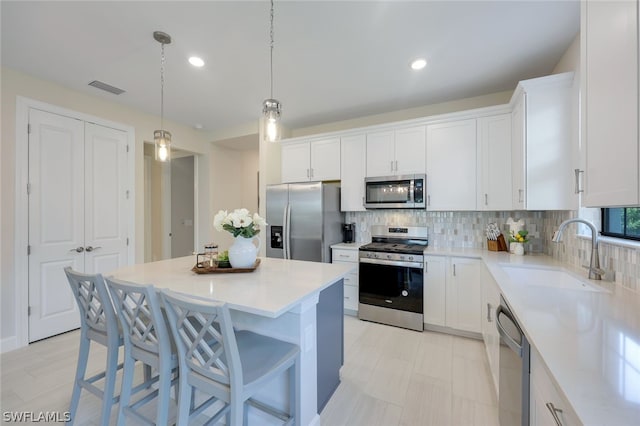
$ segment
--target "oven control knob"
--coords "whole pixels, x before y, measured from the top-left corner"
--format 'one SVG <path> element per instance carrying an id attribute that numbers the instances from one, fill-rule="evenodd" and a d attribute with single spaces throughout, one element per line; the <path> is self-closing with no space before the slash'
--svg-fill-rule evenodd
<path id="1" fill-rule="evenodd" d="M 404 290 L 402 292 L 402 296 L 406 296 L 404 297 L 408 296 L 408 291 Z"/>
<path id="2" fill-rule="evenodd" d="M 391 254 L 387 254 L 387 259 L 391 259 L 392 257 L 392 255 Z"/>
<path id="3" fill-rule="evenodd" d="M 410 261 L 414 260 L 413 259 L 413 256 L 409 256 L 408 259 Z"/>
<path id="4" fill-rule="evenodd" d="M 405 256 L 404 255 L 400 255 L 399 258 L 401 260 L 405 260 Z"/>

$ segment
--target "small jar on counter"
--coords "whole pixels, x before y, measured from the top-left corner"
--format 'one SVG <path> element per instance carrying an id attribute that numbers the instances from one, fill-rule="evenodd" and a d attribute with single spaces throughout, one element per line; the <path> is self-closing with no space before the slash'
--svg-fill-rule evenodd
<path id="1" fill-rule="evenodd" d="M 208 263 L 210 267 L 213 267 L 216 263 L 218 255 L 218 245 L 217 245 L 213 243 L 209 243 L 204 246 L 205 252 L 205 259 Z"/>

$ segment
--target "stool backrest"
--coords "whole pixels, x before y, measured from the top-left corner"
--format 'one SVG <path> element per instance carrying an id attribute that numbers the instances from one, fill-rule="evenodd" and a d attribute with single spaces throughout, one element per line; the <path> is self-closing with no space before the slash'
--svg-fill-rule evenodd
<path id="1" fill-rule="evenodd" d="M 165 353 L 171 354 L 170 339 L 156 290 L 153 285 L 142 285 L 107 277 L 106 285 L 110 292 L 120 320 L 125 337 L 125 343 L 128 339 L 132 346 L 154 354 Z"/>
<path id="2" fill-rule="evenodd" d="M 227 305 L 221 302 L 196 298 L 167 290 L 162 290 L 161 296 L 178 349 L 181 368 L 188 368 L 226 387 L 230 386 L 240 390 L 242 386 L 242 372 L 236 339 Z"/>
<path id="3" fill-rule="evenodd" d="M 118 324 L 113 305 L 101 274 L 87 274 L 72 270 L 72 267 L 66 267 L 64 271 L 68 279 L 71 289 L 80 311 L 82 331 L 92 337 L 99 335 L 112 335 L 117 338 L 119 334 Z"/>

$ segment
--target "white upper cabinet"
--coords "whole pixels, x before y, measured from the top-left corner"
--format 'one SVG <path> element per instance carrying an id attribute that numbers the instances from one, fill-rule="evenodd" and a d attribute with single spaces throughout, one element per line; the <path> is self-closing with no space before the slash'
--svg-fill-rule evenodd
<path id="1" fill-rule="evenodd" d="M 281 155 L 282 173 L 281 177 L 283 182 L 295 182 L 308 181 L 310 174 L 310 147 L 309 142 L 295 142 L 297 143 L 283 144 L 281 146 Z"/>
<path id="2" fill-rule="evenodd" d="M 395 148 L 394 131 L 384 131 L 382 132 L 368 133 L 366 139 L 366 177 L 394 175 Z"/>
<path id="3" fill-rule="evenodd" d="M 283 143 L 281 147 L 282 175 L 282 183 L 293 182 L 335 180 L 340 180 L 340 138 L 329 138 L 310 141 Z"/>
<path id="4" fill-rule="evenodd" d="M 499 115 L 479 118 L 477 123 L 478 127 L 478 193 L 477 206 L 479 210 L 497 211 L 513 209 L 512 196 L 511 166 L 511 114 L 507 113 Z"/>
<path id="5" fill-rule="evenodd" d="M 437 211 L 476 210 L 476 200 L 477 196 L 476 187 L 477 174 L 476 139 L 477 135 L 476 124 L 476 119 L 468 119 L 427 125 L 427 147 L 426 151 L 427 178 L 426 182 L 427 194 L 427 210 Z"/>
<path id="6" fill-rule="evenodd" d="M 639 119 L 639 49 L 638 0 L 626 0 L 622 1 L 582 1 L 582 24 L 581 39 L 583 76 L 582 81 L 582 141 L 584 149 L 584 192 L 582 204 L 589 207 L 606 207 L 634 205 L 640 204 L 639 185 L 639 137 L 638 133 Z"/>
<path id="7" fill-rule="evenodd" d="M 419 127 L 403 128 L 395 131 L 395 174 L 399 175 L 410 174 L 425 174 L 425 153 L 426 149 L 425 142 L 425 126 L 417 126 Z"/>
<path id="8" fill-rule="evenodd" d="M 578 199 L 576 189 L 577 142 L 575 121 L 572 115 L 576 110 L 572 102 L 577 102 L 577 98 L 572 96 L 573 73 L 564 73 L 519 82 L 512 99 L 512 176 L 513 208 L 531 210 L 575 210 L 578 206 Z"/>
<path id="9" fill-rule="evenodd" d="M 366 176 L 371 177 L 425 173 L 425 126 L 409 127 L 394 130 L 368 133 L 366 144 L 367 149 L 366 166 Z"/>
<path id="10" fill-rule="evenodd" d="M 366 136 L 363 134 L 359 135 L 341 137 L 341 211 L 364 211 L 364 180 L 366 172 Z"/>

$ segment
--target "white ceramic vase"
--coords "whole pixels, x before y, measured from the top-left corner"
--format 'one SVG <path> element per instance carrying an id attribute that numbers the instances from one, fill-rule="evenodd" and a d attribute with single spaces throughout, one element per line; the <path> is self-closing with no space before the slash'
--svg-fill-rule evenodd
<path id="1" fill-rule="evenodd" d="M 250 268 L 254 266 L 261 241 L 259 237 L 256 236 L 249 238 L 238 236 L 228 250 L 229 261 L 232 268 Z M 254 245 L 253 240 L 257 238 L 258 246 Z"/>
<path id="2" fill-rule="evenodd" d="M 511 252 L 516 255 L 524 255 L 525 251 L 524 250 L 524 243 L 516 242 L 511 242 L 510 245 Z"/>

